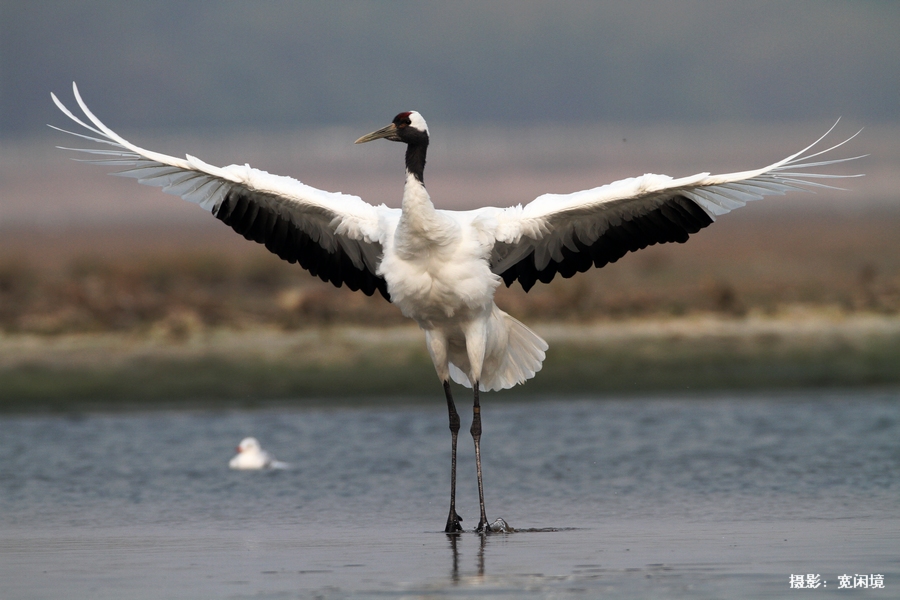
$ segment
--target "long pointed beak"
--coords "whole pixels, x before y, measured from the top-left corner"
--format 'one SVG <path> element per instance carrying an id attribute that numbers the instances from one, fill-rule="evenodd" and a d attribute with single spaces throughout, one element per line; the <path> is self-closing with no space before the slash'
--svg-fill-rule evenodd
<path id="1" fill-rule="evenodd" d="M 356 140 L 354 144 L 359 144 L 369 142 L 378 139 L 388 139 L 392 141 L 400 141 L 396 134 L 397 128 L 393 123 L 385 127 L 376 131 L 363 136 Z"/>

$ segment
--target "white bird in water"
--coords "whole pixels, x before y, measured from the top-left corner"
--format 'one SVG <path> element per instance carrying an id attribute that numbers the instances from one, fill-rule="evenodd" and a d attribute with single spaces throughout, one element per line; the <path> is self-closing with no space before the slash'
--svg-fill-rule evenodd
<path id="1" fill-rule="evenodd" d="M 807 155 L 814 145 L 764 168 L 723 175 L 698 174 L 680 178 L 649 174 L 574 193 L 542 195 L 524 206 L 457 211 L 435 209 L 425 187 L 423 174 L 429 142 L 429 129 L 418 111 L 401 112 L 388 126 L 357 139 L 356 144 L 382 139 L 406 144 L 406 174 L 401 209 L 370 205 L 358 197 L 315 189 L 291 178 L 273 175 L 244 165 L 217 167 L 189 155 L 182 159 L 142 149 L 116 134 L 91 113 L 73 84 L 74 97 L 90 124 L 75 116 L 53 95 L 57 107 L 93 135 L 63 131 L 113 148 L 109 149 L 73 149 L 99 156 L 95 162 L 124 168 L 118 173 L 195 203 L 251 241 L 262 243 L 274 254 L 339 287 L 343 285 L 370 295 L 379 293 L 424 329 L 427 347 L 446 395 L 452 441 L 450 509 L 445 531 L 462 531 L 455 504 L 456 450 L 460 420 L 451 393 L 450 380 L 474 389 L 473 419 L 470 431 L 474 439 L 480 508 L 479 533 L 491 530 L 485 512 L 480 450 L 481 424 L 479 391 L 507 389 L 534 376 L 541 368 L 548 345 L 539 336 L 495 305 L 493 297 L 498 286 L 518 281 L 526 293 L 537 281 L 548 283 L 558 274 L 565 277 L 616 261 L 626 254 L 657 243 L 682 242 L 718 217 L 763 196 L 827 186 L 814 180 L 841 176 L 807 171 L 854 159 L 811 160 L 847 142 Z"/>
<path id="2" fill-rule="evenodd" d="M 243 470 L 280 469 L 287 468 L 287 464 L 276 460 L 269 453 L 262 449 L 257 439 L 253 437 L 246 437 L 240 443 L 236 449 L 237 453 L 229 462 L 230 469 Z"/>

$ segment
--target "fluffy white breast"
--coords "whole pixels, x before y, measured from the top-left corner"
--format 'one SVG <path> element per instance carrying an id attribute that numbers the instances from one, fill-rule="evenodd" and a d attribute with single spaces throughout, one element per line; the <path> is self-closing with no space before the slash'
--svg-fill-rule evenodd
<path id="1" fill-rule="evenodd" d="M 385 277 L 392 300 L 405 316 L 412 318 L 424 327 L 465 314 L 479 313 L 491 305 L 494 293 L 501 279 L 491 271 L 488 259 L 491 247 L 480 228 L 468 222 L 459 222 L 447 213 L 436 211 L 433 216 L 434 222 L 407 229 L 399 226 L 393 244 L 387 245 L 379 273 Z"/>

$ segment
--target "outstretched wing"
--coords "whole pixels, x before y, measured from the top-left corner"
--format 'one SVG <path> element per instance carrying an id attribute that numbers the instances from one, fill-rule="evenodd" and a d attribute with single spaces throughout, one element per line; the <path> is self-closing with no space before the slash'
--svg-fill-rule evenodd
<path id="1" fill-rule="evenodd" d="M 50 126 L 57 130 L 113 148 L 109 149 L 62 148 L 90 154 L 99 157 L 85 161 L 126 168 L 115 174 L 138 179 L 138 183 L 162 187 L 164 192 L 178 196 L 199 205 L 249 240 L 264 244 L 271 252 L 292 263 L 298 263 L 312 274 L 339 287 L 345 283 L 351 290 L 360 290 L 370 296 L 377 290 L 390 301 L 385 280 L 375 272 L 381 259 L 384 237 L 399 217 L 399 210 L 370 205 L 356 196 L 327 192 L 306 185 L 292 178 L 274 175 L 250 167 L 235 165 L 219 168 L 188 155 L 183 159 L 145 150 L 129 142 L 104 125 L 87 107 L 73 82 L 75 100 L 91 124 L 84 122 L 61 103 L 55 95 L 51 95 L 58 108 L 76 123 L 97 136 L 77 133 Z"/>
<path id="2" fill-rule="evenodd" d="M 565 195 L 546 194 L 525 205 L 508 208 L 493 215 L 496 220 L 495 241 L 491 257 L 491 269 L 501 276 L 508 287 L 517 280 L 527 292 L 537 281 L 549 283 L 557 273 L 566 277 L 614 262 L 626 254 L 658 243 L 685 242 L 690 235 L 709 225 L 719 216 L 764 196 L 814 188 L 835 188 L 813 180 L 827 178 L 858 177 L 862 175 L 839 175 L 805 171 L 857 159 L 863 156 L 812 162 L 808 161 L 846 143 L 859 133 L 828 149 L 811 154 L 805 154 L 833 130 L 833 126 L 828 132 L 804 150 L 762 169 L 722 175 L 699 174 L 678 179 L 662 175 L 648 174 L 615 182 L 601 187 Z"/>

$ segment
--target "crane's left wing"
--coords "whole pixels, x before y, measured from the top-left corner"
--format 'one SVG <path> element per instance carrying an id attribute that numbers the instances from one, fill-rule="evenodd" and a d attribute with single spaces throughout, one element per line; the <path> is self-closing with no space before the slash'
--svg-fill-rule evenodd
<path id="1" fill-rule="evenodd" d="M 399 210 L 369 204 L 356 196 L 319 190 L 288 177 L 273 175 L 246 165 L 214 166 L 189 155 L 182 159 L 143 149 L 127 141 L 102 123 L 88 108 L 73 83 L 74 96 L 90 124 L 81 120 L 52 95 L 57 107 L 68 117 L 92 134 L 88 135 L 50 127 L 113 149 L 63 148 L 90 154 L 100 158 L 85 161 L 125 168 L 114 174 L 134 178 L 143 184 L 161 187 L 167 193 L 175 195 L 199 205 L 249 240 L 264 244 L 271 252 L 292 263 L 298 263 L 312 274 L 339 287 L 345 284 L 351 289 L 371 295 L 377 291 L 390 301 L 385 279 L 376 273 L 382 256 L 384 238 L 399 218 Z"/>
<path id="2" fill-rule="evenodd" d="M 833 130 L 834 126 L 821 138 L 800 152 L 762 169 L 721 175 L 699 174 L 678 179 L 663 175 L 648 174 L 615 182 L 601 187 L 569 194 L 545 194 L 526 205 L 492 211 L 489 216 L 494 219 L 494 244 L 491 256 L 492 271 L 501 276 L 508 287 L 517 280 L 527 292 L 537 281 L 548 283 L 558 274 L 566 277 L 614 262 L 626 254 L 658 243 L 685 242 L 690 235 L 711 224 L 716 217 L 764 196 L 814 188 L 835 188 L 813 180 L 862 176 L 815 173 L 805 170 L 863 158 L 857 157 L 814 161 L 810 160 L 843 145 L 859 133 L 828 149 L 811 154 L 805 154 Z"/>

